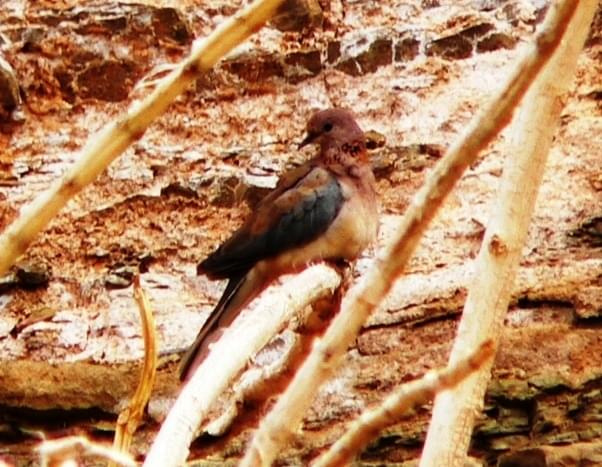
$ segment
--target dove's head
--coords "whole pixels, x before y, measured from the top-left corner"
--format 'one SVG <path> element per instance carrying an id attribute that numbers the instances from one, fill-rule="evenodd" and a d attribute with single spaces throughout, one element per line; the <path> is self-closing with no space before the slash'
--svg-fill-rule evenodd
<path id="1" fill-rule="evenodd" d="M 352 113 L 344 109 L 334 108 L 319 111 L 313 114 L 307 125 L 307 137 L 300 143 L 299 149 L 309 144 L 319 144 L 323 151 L 335 148 L 341 148 L 345 145 L 350 146 L 358 146 L 365 149 L 364 134 L 356 122 Z"/>

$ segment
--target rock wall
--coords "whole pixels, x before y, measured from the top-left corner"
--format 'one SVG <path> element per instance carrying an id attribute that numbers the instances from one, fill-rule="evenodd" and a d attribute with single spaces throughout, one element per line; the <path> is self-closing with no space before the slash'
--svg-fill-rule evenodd
<path id="1" fill-rule="evenodd" d="M 146 423 L 137 436 L 133 450 L 142 457 L 177 390 L 176 363 L 217 299 L 222 286 L 195 275 L 196 263 L 230 233 L 277 180 L 280 172 L 310 157 L 296 149 L 311 111 L 330 106 L 351 107 L 367 132 L 382 205 L 381 245 L 386 240 L 431 167 L 503 81 L 547 10 L 548 1 L 365 1 L 287 0 L 281 14 L 182 95 L 159 120 L 91 186 L 69 204 L 0 283 L 0 458 L 11 463 L 26 462 L 37 440 L 30 431 L 40 429 L 52 436 L 83 432 L 94 438 L 110 439 L 115 415 L 133 392 L 142 353 L 142 338 L 131 287 L 132 275 L 139 273 L 154 305 L 161 346 L 161 364 Z M 599 331 L 602 302 L 602 12 L 598 11 L 549 159 L 482 416 L 474 433 L 471 455 L 485 465 L 562 465 L 558 459 L 599 460 L 602 411 L 602 338 Z M 186 55 L 194 37 L 202 37 L 239 8 L 241 1 L 198 0 L 127 3 L 5 0 L 0 7 L 0 51 L 8 66 L 0 66 L 3 119 L 0 123 L 0 229 L 15 219 L 21 206 L 35 198 L 74 161 L 87 138 L 145 94 L 167 66 Z M 294 443 L 281 455 L 281 465 L 305 464 L 341 434 L 346 422 L 377 402 L 394 386 L 445 364 L 470 280 L 471 262 L 478 250 L 507 153 L 505 132 L 466 174 L 442 210 L 387 302 L 368 322 L 335 378 L 322 388 Z M 359 458 L 363 464 L 401 463 L 418 457 L 430 417 L 427 406 L 387 429 Z M 193 446 L 193 456 L 235 460 L 241 456 L 254 424 L 246 412 L 260 413 L 266 409 L 243 404 L 232 417 L 210 425 Z M 250 372 L 274 362 L 286 347 L 287 331 L 250 365 Z M 227 393 L 214 411 L 215 416 L 232 413 Z M 374 252 L 370 250 L 357 264 L 361 274 Z"/>

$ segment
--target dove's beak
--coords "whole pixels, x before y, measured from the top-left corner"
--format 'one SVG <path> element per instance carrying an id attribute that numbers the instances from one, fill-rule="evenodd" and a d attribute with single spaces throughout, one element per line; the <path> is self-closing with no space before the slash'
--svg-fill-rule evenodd
<path id="1" fill-rule="evenodd" d="M 313 143 L 317 138 L 320 134 L 312 133 L 308 133 L 306 137 L 302 140 L 297 149 L 301 149 L 306 146 Z"/>

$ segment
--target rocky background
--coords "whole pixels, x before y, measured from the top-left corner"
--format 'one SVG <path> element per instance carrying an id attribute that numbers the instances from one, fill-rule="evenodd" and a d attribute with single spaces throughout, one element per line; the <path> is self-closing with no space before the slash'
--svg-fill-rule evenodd
<path id="1" fill-rule="evenodd" d="M 145 423 L 135 438 L 134 453 L 141 461 L 177 390 L 176 363 L 217 299 L 223 285 L 195 276 L 196 263 L 237 227 L 256 201 L 275 185 L 279 173 L 307 159 L 310 150 L 296 151 L 308 116 L 316 109 L 334 106 L 351 107 L 369 136 L 373 166 L 378 179 L 382 210 L 381 244 L 388 236 L 431 167 L 502 82 L 544 16 L 549 2 L 541 0 L 408 1 L 288 0 L 282 14 L 193 86 L 93 184 L 68 204 L 0 284 L 0 459 L 14 465 L 34 462 L 39 430 L 52 437 L 83 433 L 96 440 L 110 441 L 116 416 L 134 390 L 143 352 L 141 332 L 130 281 L 138 272 L 155 308 L 161 354 L 159 373 Z M 576 465 L 577 461 L 602 463 L 602 137 L 602 9 L 596 16 L 551 152 L 482 416 L 475 430 L 470 454 L 478 465 Z M 3 0 L 0 11 L 0 228 L 5 228 L 17 217 L 20 207 L 33 199 L 72 164 L 88 137 L 147 93 L 165 68 L 186 55 L 194 38 L 205 36 L 242 5 L 239 0 L 154 0 L 136 2 Z M 382 399 L 390 389 L 446 362 L 505 158 L 506 132 L 469 170 L 448 201 L 386 303 L 368 322 L 335 378 L 321 390 L 296 439 L 280 457 L 281 465 L 304 465 L 341 434 L 346 422 Z M 240 404 L 234 413 L 226 395 L 214 412 L 215 417 L 226 414 L 193 444 L 192 457 L 234 461 L 240 457 L 255 424 L 245 412 L 261 413 L 266 408 Z M 427 405 L 383 432 L 358 459 L 362 465 L 403 463 L 419 456 L 431 412 Z M 292 327 L 251 363 L 249 373 L 279 360 Z M 357 272 L 364 270 L 374 252 L 359 261 Z"/>

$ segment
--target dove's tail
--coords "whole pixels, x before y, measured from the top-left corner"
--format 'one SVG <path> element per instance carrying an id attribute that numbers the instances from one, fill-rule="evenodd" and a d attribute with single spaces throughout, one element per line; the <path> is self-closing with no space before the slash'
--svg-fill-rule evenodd
<path id="1" fill-rule="evenodd" d="M 238 276 L 230 278 L 225 290 L 216 306 L 201 328 L 194 342 L 181 359 L 178 372 L 181 381 L 187 380 L 189 376 L 200 364 L 209 353 L 209 344 L 213 343 L 216 339 L 211 339 L 213 333 L 220 328 L 228 326 L 245 306 L 253 299 L 256 294 L 249 294 L 250 289 L 245 282 L 248 282 L 246 273 Z"/>

